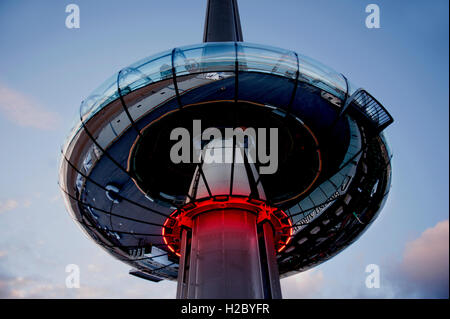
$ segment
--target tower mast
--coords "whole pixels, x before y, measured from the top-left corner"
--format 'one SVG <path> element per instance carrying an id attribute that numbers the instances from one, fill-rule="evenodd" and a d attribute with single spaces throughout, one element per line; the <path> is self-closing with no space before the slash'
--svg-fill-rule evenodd
<path id="1" fill-rule="evenodd" d="M 203 42 L 222 42 L 231 41 L 242 42 L 243 38 L 237 2 L 237 0 L 208 0 L 207 5 L 204 30 Z"/>

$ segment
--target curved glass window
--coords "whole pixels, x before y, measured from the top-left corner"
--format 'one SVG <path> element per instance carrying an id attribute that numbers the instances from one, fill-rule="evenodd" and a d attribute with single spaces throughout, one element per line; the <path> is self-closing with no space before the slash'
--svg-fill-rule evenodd
<path id="1" fill-rule="evenodd" d="M 242 43 L 238 43 L 238 55 L 239 71 L 246 71 L 261 72 L 279 75 L 289 78 L 295 79 L 298 68 L 297 58 L 294 52 L 277 48 L 252 44 Z"/>
<path id="2" fill-rule="evenodd" d="M 347 90 L 347 85 L 345 80 L 341 74 L 337 72 L 317 61 L 303 55 L 299 54 L 299 63 L 300 79 L 307 82 L 328 92 L 344 100 Z"/>
<path id="3" fill-rule="evenodd" d="M 349 97 L 354 93 L 356 92 L 358 88 L 355 84 L 348 80 L 347 79 L 348 87 L 348 92 L 347 92 Z"/>
<path id="4" fill-rule="evenodd" d="M 233 75 L 236 71 L 263 73 L 279 76 L 291 80 L 297 80 L 297 71 L 299 81 L 304 81 L 333 95 L 344 101 L 347 94 L 351 95 L 356 87 L 348 81 L 348 93 L 347 91 L 347 83 L 342 75 L 315 60 L 291 51 L 268 46 L 238 42 L 219 42 L 217 43 L 205 43 L 187 46 L 165 51 L 161 53 L 141 60 L 121 70 L 112 76 L 93 92 L 81 103 L 80 115 L 84 123 L 103 108 L 120 97 L 153 83 L 173 78 L 174 84 L 179 84 L 178 94 L 181 95 L 188 90 L 181 84 L 188 76 L 205 73 L 205 79 L 219 79 Z M 79 129 L 75 128 L 66 142 L 67 145 Z"/>
<path id="5" fill-rule="evenodd" d="M 80 110 L 80 114 L 84 122 L 100 110 L 105 106 L 119 97 L 117 90 L 117 74 L 115 74 L 109 78 L 93 92 L 81 103 Z"/>
<path id="6" fill-rule="evenodd" d="M 126 69 L 132 69 L 135 75 L 139 74 L 140 76 L 137 77 L 137 82 L 129 83 L 130 87 L 132 91 L 145 85 L 153 82 L 157 82 L 162 80 L 167 79 L 172 77 L 172 51 L 170 50 L 162 53 L 157 56 L 145 59 L 133 64 Z"/>
<path id="7" fill-rule="evenodd" d="M 387 155 L 390 161 L 391 157 L 392 159 L 393 154 L 388 142 L 388 138 L 384 132 L 381 132 L 380 135 L 380 137 L 383 142 L 385 146 L 386 152 L 387 150 Z"/>
<path id="8" fill-rule="evenodd" d="M 118 87 L 122 96 L 132 92 L 148 84 L 153 82 L 152 78 L 144 73 L 138 68 L 127 67 L 123 69 L 119 72 L 117 81 Z"/>
<path id="9" fill-rule="evenodd" d="M 235 70 L 236 53 L 235 44 L 232 42 L 226 42 L 222 43 L 212 43 L 197 45 L 195 45 L 174 49 L 174 67 L 176 75 L 178 76 L 201 73 L 218 72 L 227 72 Z"/>

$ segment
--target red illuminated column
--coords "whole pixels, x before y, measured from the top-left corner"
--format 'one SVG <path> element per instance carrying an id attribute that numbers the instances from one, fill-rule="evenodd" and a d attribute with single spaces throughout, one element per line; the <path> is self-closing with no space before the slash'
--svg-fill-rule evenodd
<path id="1" fill-rule="evenodd" d="M 248 209 L 233 207 L 225 201 L 218 204 L 212 204 L 207 209 L 192 217 L 192 228 L 183 230 L 181 238 L 181 252 L 178 285 L 177 298 L 281 298 L 281 294 L 272 226 L 267 222 L 258 225 L 257 212 L 249 205 Z M 226 195 L 230 192 L 234 195 L 248 196 L 255 193 L 261 199 L 266 199 L 262 187 L 251 186 L 251 180 L 257 180 L 257 174 L 253 165 L 245 158 L 239 158 L 242 154 L 235 150 L 234 163 L 210 164 L 203 164 L 201 168 L 203 177 L 195 179 L 197 184 L 191 186 L 191 194 L 193 198 L 199 199 L 210 196 Z M 233 152 L 232 147 L 224 147 L 221 142 L 210 143 L 207 148 L 221 148 L 225 152 Z"/>

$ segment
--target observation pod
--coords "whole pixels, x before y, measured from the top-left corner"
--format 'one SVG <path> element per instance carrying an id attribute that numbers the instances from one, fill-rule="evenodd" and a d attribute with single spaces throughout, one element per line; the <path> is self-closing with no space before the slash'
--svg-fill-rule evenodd
<path id="1" fill-rule="evenodd" d="M 384 107 L 367 91 L 354 85 L 343 75 L 303 55 L 287 50 L 243 42 L 236 1 L 209 0 L 207 8 L 204 43 L 172 49 L 139 61 L 117 72 L 81 103 L 79 118 L 62 147 L 59 181 L 67 209 L 86 234 L 115 257 L 131 265 L 130 274 L 153 281 L 178 280 L 177 298 L 281 298 L 279 279 L 309 269 L 331 258 L 356 240 L 374 220 L 382 209 L 390 189 L 391 171 L 391 154 L 382 130 L 394 121 Z M 187 161 L 174 148 L 184 133 L 189 137 Z M 223 161 L 206 160 L 208 154 L 221 154 Z M 230 130 L 237 134 L 227 137 Z M 271 162 L 268 153 L 275 154 Z M 259 152 L 269 146 L 267 152 Z"/>

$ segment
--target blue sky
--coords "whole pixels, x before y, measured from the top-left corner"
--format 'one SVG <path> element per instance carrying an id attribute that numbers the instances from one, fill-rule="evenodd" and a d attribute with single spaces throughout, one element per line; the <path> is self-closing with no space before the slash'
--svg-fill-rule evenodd
<path id="1" fill-rule="evenodd" d="M 71 220 L 63 205 L 57 184 L 57 170 L 60 146 L 78 112 L 80 101 L 113 73 L 143 57 L 177 46 L 201 42 L 206 0 L 181 1 L 131 0 L 126 2 L 110 0 L 44 1 L 15 1 L 1 0 L 0 5 L 0 208 L 0 297 L 14 298 L 27 297 L 133 298 L 174 297 L 176 286 L 173 282 L 151 283 L 128 276 L 129 266 L 117 261 L 85 237 Z M 399 298 L 448 297 L 449 138 L 449 34 L 448 1 L 354 1 L 240 0 L 239 5 L 245 41 L 271 45 L 293 50 L 314 58 L 344 74 L 354 83 L 367 89 L 384 104 L 395 118 L 395 123 L 386 130 L 394 156 L 392 189 L 387 204 L 379 217 L 358 242 L 330 261 L 308 272 L 282 280 L 283 296 L 293 298 Z M 81 266 L 81 289 L 65 288 L 65 266 L 72 263 Z M 68 3 L 77 3 L 81 11 L 81 29 L 67 29 L 65 8 Z M 378 4 L 381 11 L 381 29 L 367 29 L 365 7 L 370 3 Z M 380 265 L 381 283 L 380 289 L 367 289 L 365 267 L 369 264 Z"/>

